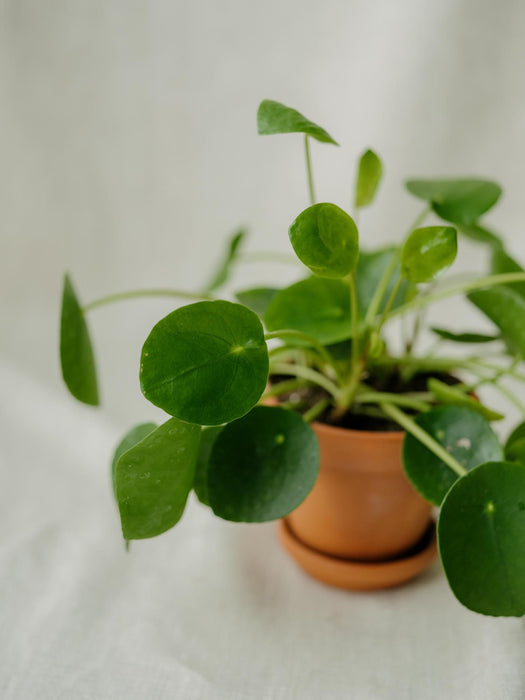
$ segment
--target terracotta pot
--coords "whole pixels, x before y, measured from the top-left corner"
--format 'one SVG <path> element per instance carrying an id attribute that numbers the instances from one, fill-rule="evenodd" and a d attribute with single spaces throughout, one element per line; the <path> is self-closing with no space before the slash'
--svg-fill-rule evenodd
<path id="1" fill-rule="evenodd" d="M 401 459 L 403 432 L 374 432 L 350 430 L 315 423 L 311 425 L 318 436 L 321 456 L 320 474 L 312 491 L 303 503 L 287 517 L 286 522 L 291 533 L 303 544 L 325 554 L 361 562 L 378 562 L 408 556 L 424 537 L 431 524 L 431 507 L 414 489 L 404 474 Z"/>

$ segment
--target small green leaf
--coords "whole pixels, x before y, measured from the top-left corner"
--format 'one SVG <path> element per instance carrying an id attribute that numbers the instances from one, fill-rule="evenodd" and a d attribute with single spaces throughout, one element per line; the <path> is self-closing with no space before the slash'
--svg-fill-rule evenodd
<path id="1" fill-rule="evenodd" d="M 172 418 L 145 437 L 133 447 L 122 454 L 116 463 L 116 490 L 121 519 L 123 535 L 126 540 L 149 538 L 159 535 L 174 526 L 182 516 L 189 493 L 193 485 L 195 469 L 199 447 L 201 430 L 199 426 L 188 424 Z"/>
<path id="2" fill-rule="evenodd" d="M 211 506 L 215 514 L 227 520 L 247 522 L 263 522 L 283 517 L 296 508 L 306 497 L 313 486 L 318 474 L 319 464 L 319 451 L 316 435 L 306 422 L 297 414 L 279 407 L 257 406 L 246 416 L 226 426 L 217 438 L 212 450 L 208 474 L 208 494 Z"/>
<path id="3" fill-rule="evenodd" d="M 444 339 L 449 341 L 461 343 L 472 343 L 476 344 L 481 343 L 486 343 L 501 340 L 501 335 L 493 335 L 465 332 L 467 333 L 456 333 L 442 328 L 432 327 L 431 329 L 435 334 Z"/>
<path id="4" fill-rule="evenodd" d="M 478 413 L 489 421 L 495 421 L 503 419 L 504 415 L 490 409 L 473 398 L 457 387 L 448 385 L 435 378 L 430 378 L 427 383 L 429 391 L 442 403 L 460 406 L 464 406 Z"/>
<path id="5" fill-rule="evenodd" d="M 478 413 L 469 408 L 457 406 L 440 406 L 427 412 L 419 414 L 415 422 L 448 451 L 465 469 L 469 470 L 486 461 L 503 459 L 502 449 L 489 423 Z M 403 460 L 406 474 L 414 486 L 425 499 L 439 506 L 448 491 L 459 476 L 438 457 L 411 434 L 406 434 L 403 447 Z"/>
<path id="6" fill-rule="evenodd" d="M 394 256 L 398 255 L 398 250 L 394 248 L 386 248 L 372 252 L 360 252 L 356 270 L 356 286 L 359 310 L 361 317 L 365 316 L 380 281 L 391 263 Z M 404 279 L 391 308 L 394 309 L 406 302 L 415 287 Z M 399 264 L 391 276 L 390 281 L 383 297 L 378 313 L 382 313 L 385 307 L 400 273 Z"/>
<path id="7" fill-rule="evenodd" d="M 371 204 L 374 198 L 382 176 L 382 164 L 380 158 L 371 150 L 367 150 L 361 157 L 359 163 L 355 199 L 355 205 L 357 208 L 367 206 Z"/>
<path id="8" fill-rule="evenodd" d="M 200 445 L 195 474 L 193 488 L 200 502 L 209 507 L 208 486 L 208 472 L 210 455 L 214 444 L 218 436 L 223 429 L 223 426 L 214 426 L 210 427 L 205 427 L 202 429 Z"/>
<path id="9" fill-rule="evenodd" d="M 405 183 L 409 192 L 419 198 L 429 202 L 436 214 L 445 220 L 463 226 L 471 225 L 483 214 L 489 210 L 498 200 L 502 191 L 500 186 L 494 182 L 477 179 L 439 179 L 435 180 L 410 180 Z"/>
<path id="10" fill-rule="evenodd" d="M 147 399 L 170 414 L 188 422 L 203 425 L 219 425 L 244 415 L 257 403 L 266 386 L 269 363 L 263 328 L 256 314 L 242 305 L 224 301 L 204 301 L 182 307 L 169 314 L 155 325 L 143 346 L 140 375 L 142 392 Z"/>
<path id="11" fill-rule="evenodd" d="M 505 252 L 502 248 L 494 249 L 493 251 L 491 259 L 491 270 L 492 274 L 499 274 L 519 272 L 523 272 L 524 270 L 520 264 Z M 509 283 L 509 288 L 513 290 L 525 298 L 525 282 Z"/>
<path id="12" fill-rule="evenodd" d="M 358 231 L 353 219 L 345 212 L 336 205 L 328 203 L 319 203 L 309 207 L 300 214 L 290 226 L 289 235 L 291 243 L 298 258 L 318 276 L 329 278 L 339 278 L 347 276 L 354 268 L 357 262 L 359 252 Z"/>
<path id="13" fill-rule="evenodd" d="M 230 240 L 223 259 L 208 283 L 203 287 L 203 294 L 207 295 L 224 285 L 228 281 L 231 271 L 239 253 L 239 250 L 247 233 L 245 230 L 241 229 L 234 234 Z"/>
<path id="14" fill-rule="evenodd" d="M 69 276 L 65 274 L 62 301 L 60 339 L 60 355 L 62 374 L 64 381 L 72 395 L 80 401 L 90 405 L 99 405 L 99 399 L 95 364 L 94 355 L 88 329 L 82 308 L 76 295 Z"/>
<path id="15" fill-rule="evenodd" d="M 278 102 L 270 100 L 265 100 L 260 103 L 257 115 L 257 121 L 258 133 L 262 135 L 269 135 L 287 133 L 303 133 L 314 138 L 318 141 L 338 145 L 336 141 L 321 127 L 310 121 L 297 111 Z"/>
<path id="16" fill-rule="evenodd" d="M 452 590 L 459 601 L 468 608 L 482 614 L 496 616 L 521 616 L 525 614 L 525 465 L 497 461 L 482 464 L 457 481 L 447 495 L 443 503 L 438 523 L 438 545 L 445 572 Z"/>
<path id="17" fill-rule="evenodd" d="M 259 315 L 258 316 L 263 317 L 269 305 L 279 290 L 278 288 L 260 287 L 262 288 L 255 288 L 242 291 L 236 292 L 235 296 L 237 300 L 240 303 L 246 306 Z"/>
<path id="18" fill-rule="evenodd" d="M 322 344 L 332 344 L 349 338 L 352 333 L 352 325 L 350 319 L 349 285 L 342 280 L 335 280 L 312 277 L 296 283 L 278 292 L 268 307 L 264 317 L 266 328 L 270 331 L 289 329 L 300 331 L 313 337 Z"/>
<path id="19" fill-rule="evenodd" d="M 150 422 L 146 422 L 135 426 L 128 431 L 117 446 L 113 456 L 111 467 L 113 489 L 116 498 L 116 466 L 119 459 L 125 452 L 141 441 L 149 434 L 158 427 L 157 424 Z"/>
<path id="20" fill-rule="evenodd" d="M 457 236 L 456 231 L 453 227 L 432 226 L 415 229 L 408 237 L 401 252 L 401 274 L 411 282 L 416 283 L 431 282 L 454 262 L 457 252 Z"/>
<path id="21" fill-rule="evenodd" d="M 525 298 L 508 286 L 499 286 L 468 293 L 467 298 L 487 316 L 500 330 L 503 338 L 512 352 L 525 356 Z"/>

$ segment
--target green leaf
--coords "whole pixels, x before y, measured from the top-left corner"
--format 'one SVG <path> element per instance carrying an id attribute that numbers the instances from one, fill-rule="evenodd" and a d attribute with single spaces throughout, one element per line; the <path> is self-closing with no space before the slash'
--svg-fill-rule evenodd
<path id="1" fill-rule="evenodd" d="M 234 264 L 238 256 L 241 245 L 247 233 L 245 230 L 241 229 L 233 235 L 229 242 L 225 255 L 218 268 L 213 275 L 208 283 L 203 287 L 203 294 L 208 294 L 224 285 L 228 280 Z"/>
<path id="2" fill-rule="evenodd" d="M 157 424 L 150 422 L 146 422 L 135 426 L 128 431 L 116 447 L 113 457 L 111 467 L 113 490 L 116 498 L 116 466 L 119 459 L 123 454 L 145 438 L 149 434 L 158 427 Z"/>
<path id="3" fill-rule="evenodd" d="M 419 198 L 429 202 L 436 214 L 447 221 L 460 225 L 470 225 L 477 221 L 479 217 L 490 209 L 498 200 L 502 191 L 500 186 L 494 182 L 478 179 L 438 179 L 434 180 L 410 180 L 405 183 L 409 192 Z"/>
<path id="4" fill-rule="evenodd" d="M 367 150 L 361 157 L 359 163 L 355 199 L 355 205 L 357 208 L 367 206 L 371 204 L 378 188 L 382 175 L 382 164 L 380 158 L 371 150 Z"/>
<path id="5" fill-rule="evenodd" d="M 501 248 L 503 245 L 502 238 L 477 223 L 467 225 L 457 224 L 461 233 L 465 235 L 472 240 L 488 245 L 490 248 L 495 249 Z"/>
<path id="6" fill-rule="evenodd" d="M 290 226 L 289 235 L 291 243 L 298 258 L 318 276 L 329 278 L 340 278 L 348 275 L 356 265 L 359 253 L 358 230 L 352 218 L 336 205 L 328 203 L 319 203 L 309 207 L 300 214 Z"/>
<path id="7" fill-rule="evenodd" d="M 468 294 L 467 298 L 489 318 L 500 330 L 503 338 L 512 352 L 525 356 L 525 298 L 511 288 L 501 285 L 492 288 L 475 291 Z"/>
<path id="8" fill-rule="evenodd" d="M 509 436 L 505 445 L 505 459 L 509 461 L 516 461 L 525 464 L 525 422 L 520 422 L 513 430 Z"/>
<path id="9" fill-rule="evenodd" d="M 219 425 L 244 415 L 256 404 L 265 389 L 268 373 L 268 354 L 261 323 L 255 313 L 241 305 L 225 301 L 204 301 L 182 307 L 169 314 L 154 326 L 142 349 L 140 377 L 142 393 L 150 402 L 182 420 L 203 425 Z"/>
<path id="10" fill-rule="evenodd" d="M 398 255 L 398 250 L 393 247 L 371 252 L 360 252 L 356 270 L 356 288 L 360 315 L 364 317 L 382 277 L 391 263 L 394 256 Z M 405 303 L 410 295 L 415 289 L 414 285 L 404 279 L 392 305 L 393 309 Z M 381 304 L 378 313 L 382 313 L 385 307 L 400 273 L 399 264 L 392 274 Z"/>
<path id="11" fill-rule="evenodd" d="M 444 500 L 438 523 L 438 545 L 445 572 L 452 590 L 459 601 L 468 608 L 479 613 L 496 616 L 521 616 L 525 614 L 525 466 L 506 462 L 490 462 L 481 465 L 456 482 Z"/>
<path id="12" fill-rule="evenodd" d="M 336 141 L 321 127 L 310 121 L 297 111 L 278 102 L 270 100 L 263 100 L 260 104 L 257 115 L 257 121 L 258 133 L 262 135 L 269 135 L 287 133 L 303 133 L 314 138 L 318 141 L 338 145 Z"/>
<path id="13" fill-rule="evenodd" d="M 501 335 L 492 335 L 468 332 L 464 333 L 456 333 L 442 328 L 432 327 L 431 329 L 435 334 L 444 339 L 449 341 L 461 343 L 485 343 L 501 340 Z"/>
<path id="14" fill-rule="evenodd" d="M 202 429 L 200 445 L 195 474 L 193 488 L 200 502 L 209 507 L 208 486 L 208 471 L 211 452 L 214 444 L 218 436 L 223 429 L 223 426 L 214 426 L 210 427 L 206 427 Z"/>
<path id="15" fill-rule="evenodd" d="M 318 474 L 319 464 L 319 451 L 316 435 L 299 415 L 279 407 L 257 406 L 246 416 L 226 426 L 218 437 L 212 450 L 208 475 L 208 493 L 211 506 L 215 514 L 227 520 L 247 522 L 263 522 L 283 517 L 296 508 L 306 497 L 313 486 Z"/>
<path id="16" fill-rule="evenodd" d="M 502 449 L 489 423 L 478 413 L 469 408 L 457 406 L 440 406 L 427 412 L 419 414 L 415 422 L 440 444 L 463 466 L 469 471 L 483 462 L 502 459 Z M 414 486 L 426 500 L 439 505 L 458 476 L 452 469 L 411 434 L 406 434 L 403 447 L 403 460 L 406 474 Z"/>
<path id="17" fill-rule="evenodd" d="M 278 292 L 268 307 L 264 317 L 266 328 L 270 331 L 289 329 L 300 331 L 311 336 L 324 345 L 335 343 L 349 338 L 352 334 L 352 326 L 350 319 L 349 285 L 341 280 L 334 280 L 312 277 L 296 283 Z"/>
<path id="18" fill-rule="evenodd" d="M 401 253 L 401 273 L 405 278 L 414 283 L 431 282 L 454 262 L 457 252 L 457 236 L 456 231 L 453 227 L 431 226 L 416 229 L 408 236 Z"/>
<path id="19" fill-rule="evenodd" d="M 60 339 L 60 355 L 62 374 L 64 381 L 72 395 L 80 401 L 90 405 L 99 405 L 99 398 L 94 355 L 88 329 L 82 308 L 75 293 L 70 277 L 65 274 L 62 299 Z"/>
<path id="20" fill-rule="evenodd" d="M 460 406 L 464 406 L 480 414 L 489 421 L 495 421 L 503 419 L 504 415 L 494 411 L 485 406 L 475 399 L 467 394 L 458 387 L 448 385 L 435 378 L 430 378 L 427 383 L 429 391 L 442 403 Z"/>
<path id="21" fill-rule="evenodd" d="M 201 430 L 199 426 L 188 424 L 172 418 L 145 437 L 133 447 L 122 454 L 116 464 L 116 488 L 121 520 L 123 535 L 126 540 L 149 538 L 159 535 L 174 526 L 182 516 L 189 493 L 193 485 L 195 469 L 199 447 Z"/>
<path id="22" fill-rule="evenodd" d="M 491 261 L 491 270 L 492 274 L 501 274 L 519 272 L 523 272 L 524 270 L 522 266 L 501 248 L 493 250 Z M 519 282 L 508 285 L 508 287 L 525 298 L 525 282 Z"/>
<path id="23" fill-rule="evenodd" d="M 237 292 L 234 294 L 238 302 L 246 306 L 259 315 L 257 316 L 263 317 L 270 303 L 276 295 L 279 290 L 278 288 L 260 287 Z"/>

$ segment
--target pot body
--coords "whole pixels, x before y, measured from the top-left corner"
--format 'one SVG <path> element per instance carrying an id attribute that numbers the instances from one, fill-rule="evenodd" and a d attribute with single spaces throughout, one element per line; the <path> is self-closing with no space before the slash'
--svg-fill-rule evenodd
<path id="1" fill-rule="evenodd" d="M 312 491 L 301 505 L 287 517 L 288 525 L 296 536 L 306 545 L 331 555 L 359 561 L 380 561 L 397 557 L 408 551 L 419 542 L 427 530 L 431 519 L 431 506 L 413 488 L 404 473 L 401 456 L 404 432 L 374 432 L 349 430 L 315 423 L 312 426 L 318 438 L 320 447 L 320 473 Z"/>

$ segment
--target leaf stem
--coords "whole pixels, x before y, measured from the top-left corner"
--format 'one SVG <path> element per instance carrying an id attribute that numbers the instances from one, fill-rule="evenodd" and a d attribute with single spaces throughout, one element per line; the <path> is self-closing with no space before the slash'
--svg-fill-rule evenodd
<path id="1" fill-rule="evenodd" d="M 420 411 L 425 411 L 429 410 L 430 406 L 428 402 L 402 395 L 399 395 L 385 392 L 365 391 L 356 395 L 354 399 L 354 403 L 378 403 L 387 402 L 391 404 L 402 406 Z"/>
<path id="2" fill-rule="evenodd" d="M 180 290 L 166 289 L 143 289 L 117 293 L 105 296 L 95 300 L 89 303 L 83 307 L 83 311 L 86 312 L 105 305 L 130 299 L 150 297 L 174 297 L 196 301 L 203 300 L 211 300 L 214 298 L 206 294 L 192 293 Z"/>
<path id="3" fill-rule="evenodd" d="M 415 421 L 393 405 L 389 403 L 381 403 L 380 406 L 384 413 L 390 417 L 408 432 L 411 434 L 461 477 L 467 475 L 467 470 L 439 443 L 428 433 L 419 426 Z"/>
<path id="4" fill-rule="evenodd" d="M 315 195 L 310 153 L 309 138 L 306 133 L 304 139 L 305 149 L 305 153 L 307 174 L 309 191 L 310 200 L 312 205 L 315 204 Z"/>
<path id="5" fill-rule="evenodd" d="M 330 403 L 329 399 L 325 397 L 321 399 L 303 414 L 303 419 L 308 423 L 314 420 L 327 408 Z"/>
<path id="6" fill-rule="evenodd" d="M 336 384 L 329 379 L 324 375 L 310 368 L 299 365 L 295 365 L 284 363 L 276 363 L 271 365 L 270 370 L 271 374 L 291 375 L 305 379 L 323 388 L 334 397 L 337 402 L 340 396 L 340 391 Z"/>
<path id="7" fill-rule="evenodd" d="M 355 366 L 358 362 L 359 358 L 359 354 L 358 311 L 358 305 L 357 292 L 355 278 L 355 271 L 352 271 L 348 277 L 350 290 L 350 305 L 351 315 L 352 337 L 351 347 L 352 357 L 352 364 Z"/>
<path id="8" fill-rule="evenodd" d="M 331 367 L 336 371 L 338 371 L 332 358 L 326 349 L 313 337 L 303 332 L 290 329 L 282 329 L 265 333 L 265 340 L 278 339 L 287 339 L 301 341 L 317 351 L 320 357 Z"/>
<path id="9" fill-rule="evenodd" d="M 291 392 L 297 389 L 301 388 L 305 386 L 305 380 L 298 378 L 286 380 L 273 385 L 263 393 L 263 398 L 267 398 L 281 395 L 285 393 Z"/>

